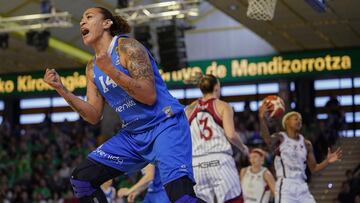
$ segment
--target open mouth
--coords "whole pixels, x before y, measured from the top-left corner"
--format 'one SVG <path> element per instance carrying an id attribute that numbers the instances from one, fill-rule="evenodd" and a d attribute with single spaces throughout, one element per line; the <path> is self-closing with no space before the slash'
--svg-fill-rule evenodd
<path id="1" fill-rule="evenodd" d="M 85 28 L 82 28 L 81 31 L 82 36 L 86 36 L 89 32 L 89 30 Z"/>

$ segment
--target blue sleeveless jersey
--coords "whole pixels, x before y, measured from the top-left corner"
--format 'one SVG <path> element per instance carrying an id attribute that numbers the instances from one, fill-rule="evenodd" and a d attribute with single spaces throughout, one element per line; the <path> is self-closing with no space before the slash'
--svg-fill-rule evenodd
<path id="1" fill-rule="evenodd" d="M 150 106 L 139 102 L 130 96 L 109 77 L 99 69 L 94 60 L 94 81 L 99 91 L 103 96 L 107 102 L 118 114 L 122 122 L 122 129 L 130 133 L 141 133 L 151 128 L 167 118 L 183 110 L 183 106 L 170 94 L 158 71 L 157 65 L 154 59 L 151 55 L 147 50 L 154 74 L 155 86 L 157 95 L 156 102 Z M 111 52 L 112 64 L 118 70 L 128 75 L 130 74 L 127 69 L 120 65 L 120 57 L 117 51 L 119 37 L 128 37 L 126 36 L 115 36 L 111 44 L 109 49 Z"/>

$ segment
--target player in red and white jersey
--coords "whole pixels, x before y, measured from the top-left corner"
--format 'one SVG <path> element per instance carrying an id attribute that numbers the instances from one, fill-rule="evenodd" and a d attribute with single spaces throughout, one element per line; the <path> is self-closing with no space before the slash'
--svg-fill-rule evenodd
<path id="1" fill-rule="evenodd" d="M 204 96 L 190 104 L 186 110 L 190 125 L 192 141 L 193 167 L 196 184 L 194 188 L 196 195 L 204 200 L 208 203 L 219 202 L 242 202 L 241 191 L 239 177 L 232 154 L 231 143 L 245 153 L 249 153 L 247 147 L 241 142 L 240 137 L 235 131 L 233 117 L 233 111 L 231 106 L 227 103 L 219 99 L 220 95 L 220 82 L 214 75 L 205 75 L 200 79 L 199 86 Z"/>
<path id="2" fill-rule="evenodd" d="M 259 148 L 256 148 L 250 151 L 249 160 L 251 165 L 245 168 L 242 168 L 240 174 L 241 183 L 244 201 L 244 203 L 268 203 L 270 198 L 270 190 L 274 195 L 275 191 L 275 181 L 273 176 L 269 170 L 265 167 L 263 167 L 264 161 L 266 154 L 264 151 Z"/>
<path id="3" fill-rule="evenodd" d="M 265 102 L 259 109 L 260 130 L 265 143 L 272 147 L 272 145 L 276 155 L 275 160 L 275 168 L 277 177 L 275 195 L 275 203 L 281 202 L 282 203 L 314 203 L 315 199 L 311 194 L 307 185 L 305 170 L 307 165 L 312 173 L 320 171 L 329 165 L 329 164 L 341 159 L 342 153 L 341 149 L 339 148 L 333 153 L 328 149 L 327 159 L 318 164 L 315 159 L 311 142 L 307 140 L 299 133 L 302 126 L 302 116 L 297 112 L 293 111 L 286 114 L 282 120 L 282 125 L 285 130 L 286 131 L 277 133 L 270 136 L 265 116 L 266 112 L 271 111 L 271 104 Z"/>

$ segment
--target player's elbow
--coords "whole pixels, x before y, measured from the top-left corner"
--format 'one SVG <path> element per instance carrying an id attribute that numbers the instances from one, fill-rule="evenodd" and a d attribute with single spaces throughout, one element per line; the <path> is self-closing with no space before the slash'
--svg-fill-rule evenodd
<path id="1" fill-rule="evenodd" d="M 99 123 L 100 119 L 83 119 L 85 120 L 92 125 L 95 125 Z"/>
<path id="2" fill-rule="evenodd" d="M 237 139 L 240 139 L 236 136 L 238 135 L 234 132 L 226 134 L 229 135 L 227 137 L 230 142 L 233 143 L 237 141 Z"/>
<path id="3" fill-rule="evenodd" d="M 235 140 L 235 136 L 232 134 L 231 133 L 228 137 L 229 140 L 232 144 Z"/>
<path id="4" fill-rule="evenodd" d="M 310 172 L 313 174 L 317 172 L 318 172 L 317 167 L 315 166 L 311 167 L 309 167 Z"/>
<path id="5" fill-rule="evenodd" d="M 271 145 L 271 140 L 272 139 L 268 138 L 262 136 L 262 138 L 265 144 L 269 146 Z"/>
<path id="6" fill-rule="evenodd" d="M 101 120 L 102 116 L 100 115 L 95 115 L 97 116 L 87 117 L 89 118 L 84 118 L 84 120 L 85 120 L 89 123 L 93 125 L 94 125 L 98 124 Z"/>
<path id="7" fill-rule="evenodd" d="M 149 182 L 154 180 L 154 174 L 149 174 L 148 178 Z"/>
<path id="8" fill-rule="evenodd" d="M 266 145 L 271 145 L 271 140 L 270 135 L 268 135 L 262 132 L 260 132 L 260 136 L 263 140 Z"/>

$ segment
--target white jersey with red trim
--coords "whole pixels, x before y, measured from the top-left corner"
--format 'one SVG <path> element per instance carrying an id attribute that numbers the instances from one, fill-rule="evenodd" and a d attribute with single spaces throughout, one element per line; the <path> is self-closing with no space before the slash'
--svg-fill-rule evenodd
<path id="1" fill-rule="evenodd" d="M 284 178 L 299 179 L 306 180 L 306 174 L 305 174 L 307 159 L 307 151 L 304 140 L 304 136 L 300 135 L 298 140 L 290 139 L 285 132 L 278 133 L 283 137 L 283 141 L 280 144 L 276 150 L 276 154 L 274 164 L 277 178 Z"/>
<path id="2" fill-rule="evenodd" d="M 189 120 L 191 132 L 192 142 L 192 152 L 193 156 L 199 156 L 214 153 L 226 153 L 232 156 L 232 149 L 231 145 L 225 136 L 225 132 L 223 128 L 222 120 L 217 112 L 215 107 L 215 103 L 216 99 L 210 99 L 206 101 L 199 99 L 198 103 L 190 115 Z"/>
<path id="3" fill-rule="evenodd" d="M 261 167 L 260 171 L 256 173 L 251 172 L 250 167 L 250 166 L 245 169 L 245 173 L 243 177 L 241 182 L 244 200 L 244 203 L 268 203 L 270 198 L 270 189 L 266 182 L 265 183 L 264 174 L 267 170 L 267 168 L 263 167 Z"/>

